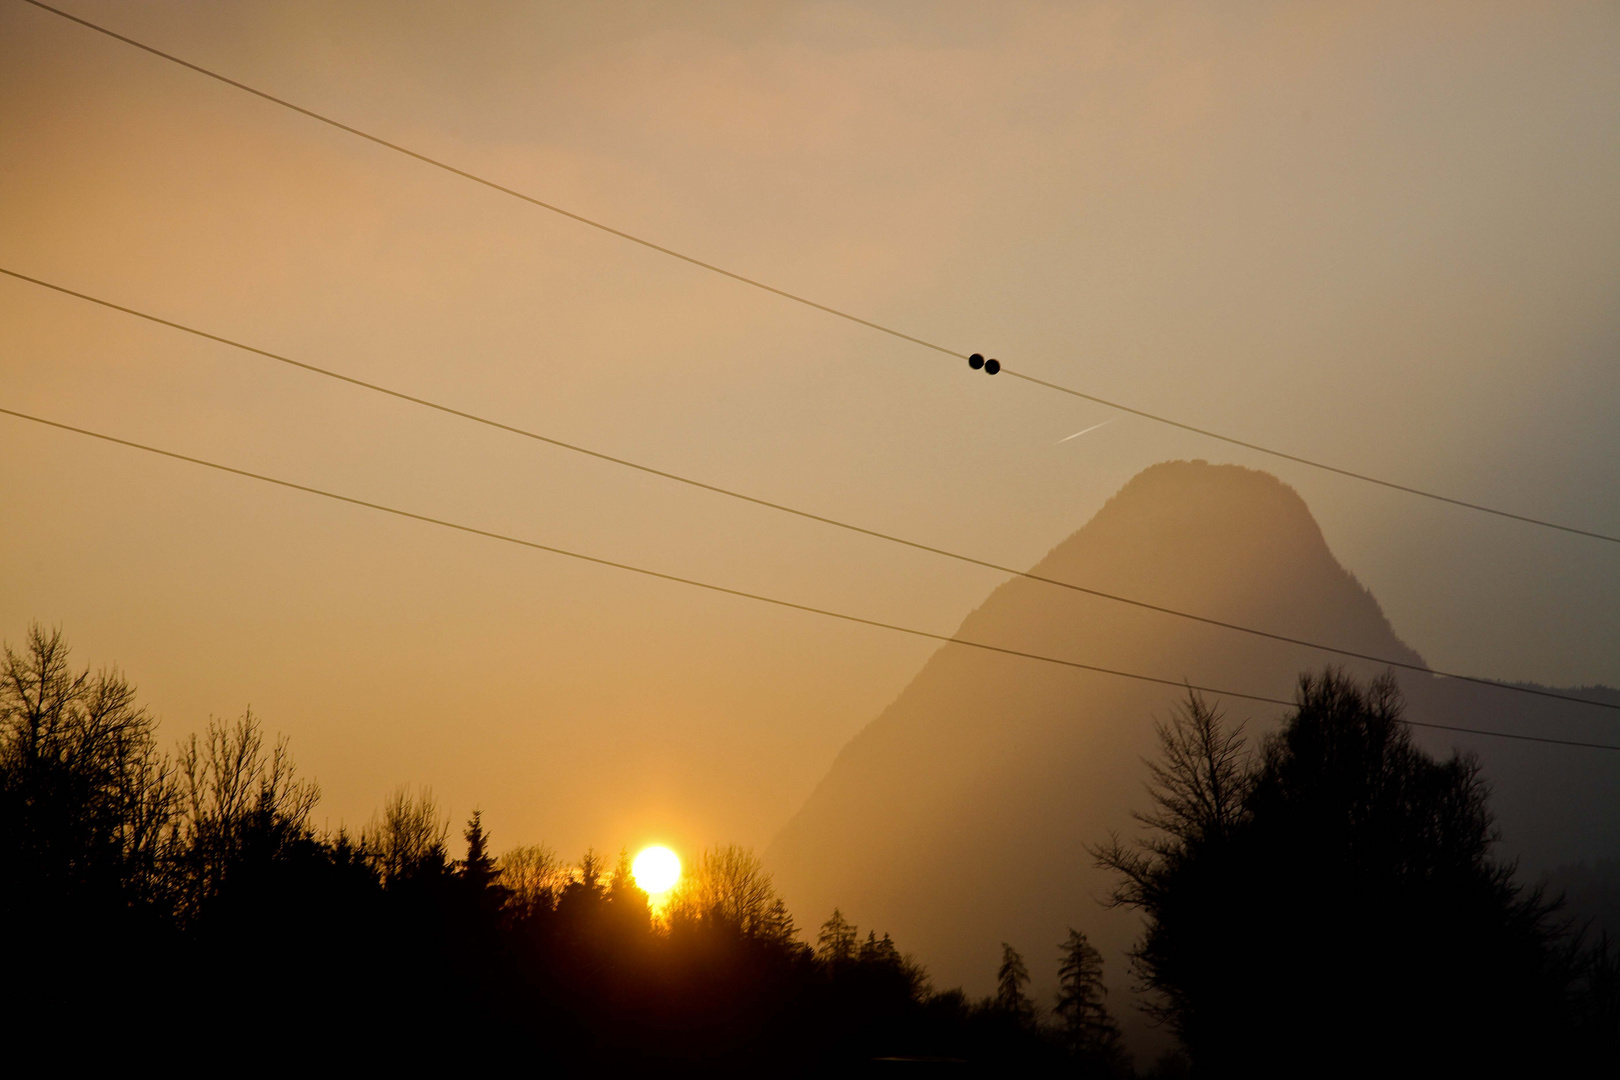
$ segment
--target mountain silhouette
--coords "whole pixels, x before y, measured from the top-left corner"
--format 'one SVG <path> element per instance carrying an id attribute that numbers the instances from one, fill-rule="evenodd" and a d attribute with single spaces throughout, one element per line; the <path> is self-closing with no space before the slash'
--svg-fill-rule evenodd
<path id="1" fill-rule="evenodd" d="M 1184 691 L 945 644 L 896 699 L 842 750 L 824 779 L 771 845 L 765 857 L 801 922 L 814 927 L 834 909 L 905 941 L 941 985 L 987 992 L 1005 940 L 1029 957 L 1037 991 L 1054 986 L 1057 947 L 1071 926 L 1084 930 L 1103 950 L 1112 998 L 1137 1046 L 1156 1041 L 1126 1004 L 1132 986 L 1124 955 L 1138 929 L 1136 915 L 1100 906 L 1110 882 L 1085 851 L 1112 831 L 1135 836 L 1131 812 L 1144 806 L 1144 758 L 1154 751 L 1154 719 L 1167 718 Z M 1269 474 L 1236 466 L 1180 461 L 1155 465 L 1133 478 L 1090 521 L 1036 564 L 1034 573 L 1260 629 L 1410 663 L 1424 661 L 1397 636 L 1372 595 L 1335 558 L 1299 494 Z M 1365 679 L 1385 667 L 1198 624 L 1019 578 L 999 586 L 959 627 L 963 639 L 1288 700 L 1300 673 L 1332 662 Z M 1620 853 L 1620 754 L 1419 730 L 1418 743 L 1440 755 L 1456 746 L 1478 754 L 1493 788 L 1504 839 L 1500 854 L 1521 859 L 1526 873 Z M 1411 719 L 1620 744 L 1620 715 L 1604 710 L 1397 670 Z M 1285 709 L 1234 698 L 1219 704 L 1255 738 L 1271 730 Z M 1620 703 L 1620 692 L 1598 686 L 1573 693 Z"/>

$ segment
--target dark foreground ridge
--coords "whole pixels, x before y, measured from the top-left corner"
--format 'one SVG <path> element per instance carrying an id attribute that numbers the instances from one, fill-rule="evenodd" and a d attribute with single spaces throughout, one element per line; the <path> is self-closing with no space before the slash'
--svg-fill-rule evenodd
<path id="1" fill-rule="evenodd" d="M 1100 960 L 1077 933 L 1066 945 L 1074 967 L 1060 1022 L 1038 1023 L 1015 952 L 1003 995 L 975 1003 L 958 991 L 934 993 L 924 972 L 885 935 L 864 934 L 835 910 L 811 945 L 804 942 L 756 857 L 733 846 L 703 852 L 659 909 L 635 883 L 627 852 L 611 862 L 591 852 L 570 866 L 542 846 L 519 847 L 495 858 L 479 811 L 465 825 L 465 858 L 449 858 L 449 824 L 428 793 L 400 789 L 360 833 L 317 834 L 311 822 L 319 788 L 298 777 L 284 741 L 267 741 L 251 713 L 162 754 L 152 719 L 117 672 L 73 671 L 62 635 L 34 628 L 23 652 L 6 647 L 0 687 L 0 912 L 8 929 L 6 968 L 14 1049 L 46 1035 L 75 1060 L 114 1064 L 183 1051 L 187 1062 L 262 1062 L 275 1067 L 375 1063 L 472 1071 L 499 1060 L 567 1074 L 653 1065 L 669 1071 L 763 1071 L 775 1075 L 922 1066 L 960 1070 L 978 1061 L 1107 1076 L 1123 1066 L 1102 998 Z"/>
<path id="2" fill-rule="evenodd" d="M 1030 995 L 1027 963 L 1003 942 L 994 995 L 973 1002 L 960 990 L 940 992 L 888 936 L 861 932 L 836 909 L 807 944 L 757 858 L 735 846 L 705 851 L 660 906 L 636 886 L 627 854 L 564 865 L 545 847 L 516 848 L 495 859 L 480 812 L 466 822 L 464 859 L 449 859 L 448 824 L 427 792 L 398 791 L 361 833 L 317 834 L 310 824 L 319 789 L 297 776 L 284 742 L 267 742 L 251 713 L 161 754 L 152 719 L 117 672 L 73 671 L 61 635 L 34 628 L 22 653 L 6 647 L 0 685 L 0 914 L 5 916 L 12 1047 L 48 1039 L 55 1052 L 112 1065 L 183 1050 L 189 1062 L 262 1062 L 271 1068 L 384 1064 L 468 1072 L 502 1062 L 569 1074 L 655 1066 L 665 1071 L 786 1075 L 895 1071 L 1119 1077 L 1136 1075 L 1109 1007 L 1101 952 L 1077 929 L 1056 945 L 1060 987 L 1050 1007 Z M 1195 693 L 1159 732 L 1159 753 L 1148 769 L 1154 801 L 1138 840 L 1103 837 L 1079 857 L 1112 873 L 1114 904 L 1143 916 L 1131 962 L 1147 1006 L 1179 1042 L 1147 1075 L 1366 1075 L 1399 1066 L 1452 1075 L 1573 1075 L 1620 1060 L 1620 956 L 1603 934 L 1593 940 L 1488 855 L 1495 830 L 1479 765 L 1463 755 L 1437 760 L 1412 743 L 1392 679 L 1361 685 L 1334 671 L 1301 678 L 1294 714 L 1256 749 Z"/>

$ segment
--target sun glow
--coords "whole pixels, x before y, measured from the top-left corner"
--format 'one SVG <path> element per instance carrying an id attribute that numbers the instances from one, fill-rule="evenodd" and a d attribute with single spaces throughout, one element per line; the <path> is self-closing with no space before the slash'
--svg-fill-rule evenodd
<path id="1" fill-rule="evenodd" d="M 647 893 L 654 896 L 668 892 L 677 882 L 681 873 L 681 863 L 675 853 L 666 847 L 654 846 L 645 849 L 638 854 L 632 865 L 632 874 L 638 886 Z"/>

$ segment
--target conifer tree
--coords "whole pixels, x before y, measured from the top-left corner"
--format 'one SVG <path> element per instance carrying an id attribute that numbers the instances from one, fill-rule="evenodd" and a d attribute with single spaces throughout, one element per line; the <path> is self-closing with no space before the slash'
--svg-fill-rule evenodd
<path id="1" fill-rule="evenodd" d="M 498 871 L 494 858 L 489 854 L 488 837 L 481 824 L 481 810 L 474 809 L 463 834 L 467 844 L 467 855 L 459 869 L 460 876 L 477 889 L 487 888 L 497 879 Z"/>
<path id="2" fill-rule="evenodd" d="M 1020 954 L 1010 944 L 1002 942 L 1003 956 L 998 972 L 998 986 L 995 1003 L 1000 1010 L 1019 1018 L 1029 1018 L 1033 1016 L 1033 1004 L 1024 990 L 1030 980 L 1026 966 Z"/>
<path id="3" fill-rule="evenodd" d="M 626 849 L 622 847 L 613 870 L 609 876 L 608 885 L 608 896 L 611 901 L 620 901 L 633 898 L 636 892 L 642 892 L 641 901 L 645 904 L 645 894 L 637 885 L 634 878 L 632 861 Z"/>
<path id="4" fill-rule="evenodd" d="M 1102 957 L 1098 950 L 1091 945 L 1084 934 L 1071 928 L 1066 940 L 1060 948 L 1059 985 L 1057 1012 L 1071 1050 L 1082 1055 L 1109 1059 L 1118 1054 L 1119 1032 L 1106 1007 L 1107 991 L 1102 979 Z"/>
<path id="5" fill-rule="evenodd" d="M 825 962 L 836 962 L 849 961 L 855 954 L 858 929 L 843 917 L 840 910 L 836 908 L 831 916 L 823 925 L 818 935 L 816 951 L 817 957 Z"/>

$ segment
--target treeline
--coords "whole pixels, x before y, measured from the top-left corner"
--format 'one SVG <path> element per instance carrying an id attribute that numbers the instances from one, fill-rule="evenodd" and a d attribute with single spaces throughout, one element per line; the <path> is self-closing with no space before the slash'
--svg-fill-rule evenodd
<path id="1" fill-rule="evenodd" d="M 1100 953 L 1076 930 L 1059 947 L 1061 987 L 1054 1002 L 1033 1000 L 1024 959 L 1007 944 L 991 998 L 938 990 L 886 934 L 862 933 L 837 911 L 805 941 L 756 857 L 734 846 L 703 852 L 659 912 L 634 882 L 627 853 L 566 863 L 542 846 L 495 853 L 480 813 L 465 823 L 465 857 L 452 858 L 449 821 L 426 792 L 397 791 L 360 832 L 321 833 L 311 822 L 319 792 L 250 715 L 162 752 L 152 719 L 117 672 L 74 671 L 62 636 L 35 628 L 20 653 L 6 646 L 0 678 L 0 903 L 9 1007 L 1 1013 L 13 1054 L 41 1048 L 67 1062 L 160 1056 L 182 1071 L 379 1064 L 476 1072 L 498 1061 L 545 1071 L 614 1073 L 649 1063 L 673 1072 L 840 1073 L 902 1059 L 949 1068 L 1100 1077 L 1132 1075 L 1107 998 Z M 1091 853 L 1118 881 L 1111 902 L 1141 911 L 1144 931 L 1132 955 L 1134 990 L 1180 1044 L 1153 1072 L 1201 1076 L 1608 1075 L 1620 1061 L 1620 958 L 1605 936 L 1593 940 L 1489 854 L 1495 837 L 1485 781 L 1467 756 L 1436 760 L 1412 744 L 1393 680 L 1362 686 L 1334 671 L 1302 678 L 1294 712 L 1255 746 L 1195 694 L 1159 731 L 1160 753 L 1147 767 L 1152 806 L 1138 839 L 1110 838 Z"/>
<path id="2" fill-rule="evenodd" d="M 1103 999 L 1100 956 L 1076 933 L 1068 943 L 1064 999 L 1046 1022 L 1030 1001 L 1020 960 L 995 997 L 973 1002 L 959 991 L 935 993 L 923 971 L 884 934 L 861 933 L 837 912 L 805 943 L 756 857 L 734 846 L 703 852 L 658 913 L 634 881 L 627 852 L 565 863 L 544 847 L 518 847 L 496 857 L 480 813 L 465 824 L 465 857 L 450 857 L 450 823 L 427 792 L 397 791 L 361 831 L 320 834 L 311 821 L 319 788 L 298 776 L 284 741 L 267 741 L 251 714 L 162 753 L 153 721 L 118 672 L 73 670 L 62 635 L 35 628 L 21 653 L 6 647 L 0 701 L 0 915 L 8 930 L 6 977 L 20 1004 L 5 1015 L 17 1042 L 46 1034 L 76 1059 L 174 1053 L 189 1061 L 306 1065 L 315 1060 L 475 1069 L 497 1059 L 570 1072 L 657 1063 L 665 1067 L 804 1073 L 890 1058 L 1011 1063 L 1100 1077 L 1125 1071 Z"/>
<path id="3" fill-rule="evenodd" d="M 1099 864 L 1118 875 L 1112 903 L 1141 910 L 1146 926 L 1131 958 L 1149 1010 L 1176 1034 L 1199 1076 L 1609 1076 L 1620 1063 L 1620 956 L 1605 933 L 1595 937 L 1561 914 L 1561 901 L 1515 883 L 1514 868 L 1490 857 L 1497 835 L 1480 767 L 1466 754 L 1436 761 L 1413 743 L 1393 677 L 1362 685 L 1331 669 L 1301 678 L 1292 715 L 1257 747 L 1196 694 L 1158 731 L 1160 754 L 1148 765 L 1153 809 L 1139 817 L 1147 833 L 1130 844 L 1115 837 L 1092 851 Z"/>

